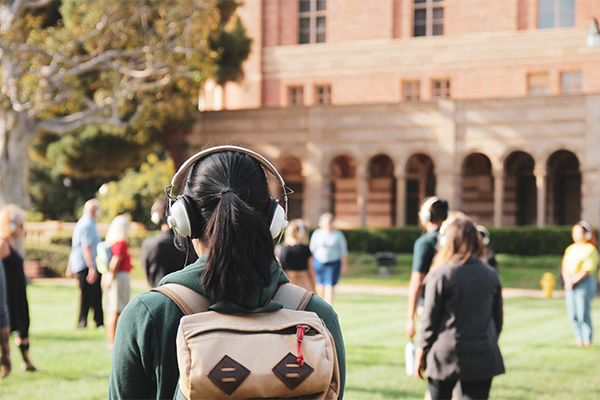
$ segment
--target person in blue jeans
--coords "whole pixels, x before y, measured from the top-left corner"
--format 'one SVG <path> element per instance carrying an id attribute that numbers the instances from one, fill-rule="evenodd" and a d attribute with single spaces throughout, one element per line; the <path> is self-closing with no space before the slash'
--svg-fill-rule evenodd
<path id="1" fill-rule="evenodd" d="M 338 282 L 341 274 L 347 273 L 347 257 L 348 251 L 346 239 L 341 231 L 334 229 L 334 219 L 333 215 L 329 213 L 324 213 L 319 220 L 319 229 L 316 230 L 311 237 L 309 246 L 313 256 L 313 268 L 315 272 L 317 291 L 327 303 L 332 304 L 334 297 L 334 289 Z"/>
<path id="2" fill-rule="evenodd" d="M 596 290 L 594 275 L 597 269 L 599 260 L 594 231 L 586 221 L 580 221 L 572 227 L 572 236 L 574 243 L 567 247 L 564 254 L 561 270 L 565 289 L 565 296 L 568 314 L 571 320 L 577 343 L 579 347 L 590 347 L 593 339 L 593 329 L 591 317 L 591 306 Z"/>

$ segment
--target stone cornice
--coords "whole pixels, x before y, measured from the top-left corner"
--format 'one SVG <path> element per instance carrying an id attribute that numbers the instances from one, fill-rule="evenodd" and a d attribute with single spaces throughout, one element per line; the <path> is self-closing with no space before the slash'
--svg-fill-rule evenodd
<path id="1" fill-rule="evenodd" d="M 589 48 L 586 43 L 587 29 L 556 29 L 476 34 L 451 37 L 434 37 L 367 41 L 310 45 L 280 46 L 263 48 L 263 72 L 266 79 L 349 74 L 367 71 L 386 71 L 436 69 L 442 68 L 447 69 L 480 66 L 530 65 L 537 63 L 553 63 L 565 61 L 600 61 L 600 50 Z"/>

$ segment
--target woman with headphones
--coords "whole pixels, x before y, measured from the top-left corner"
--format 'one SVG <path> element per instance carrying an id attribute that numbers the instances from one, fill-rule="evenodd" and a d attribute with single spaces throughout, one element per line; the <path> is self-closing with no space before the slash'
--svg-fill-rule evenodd
<path id="1" fill-rule="evenodd" d="M 595 295 L 596 285 L 594 274 L 598 266 L 599 258 L 595 233 L 591 226 L 586 221 L 580 221 L 572 227 L 572 236 L 574 243 L 567 247 L 564 254 L 561 269 L 561 274 L 564 282 L 567 310 L 571 321 L 578 346 L 583 347 L 591 346 L 593 335 L 593 327 L 591 317 L 591 304 Z"/>
<path id="2" fill-rule="evenodd" d="M 282 233 L 287 224 L 285 211 L 276 200 L 270 197 L 266 171 L 272 172 L 282 187 L 286 204 L 287 189 L 280 175 L 268 161 L 255 152 L 236 146 L 220 146 L 199 152 L 184 163 L 172 179 L 171 194 L 176 193 L 179 180 L 187 174 L 182 195 L 171 199 L 168 222 L 178 235 L 190 238 L 199 259 L 182 270 L 174 272 L 163 278 L 159 286 L 169 283 L 177 283 L 205 296 L 212 305 L 211 310 L 223 313 L 250 313 L 262 307 L 264 311 L 281 308 L 281 304 L 276 303 L 271 300 L 278 286 L 289 281 L 274 255 L 274 239 Z M 125 308 L 117 326 L 109 388 L 109 398 L 161 399 L 174 397 L 179 378 L 176 345 L 176 334 L 183 313 L 173 301 L 162 293 L 151 291 L 137 296 Z M 345 356 L 341 331 L 335 311 L 319 297 L 313 295 L 304 310 L 315 312 L 325 323 L 333 337 L 338 357 L 341 381 L 340 399 L 343 395 L 345 368 Z"/>
<path id="3" fill-rule="evenodd" d="M 24 259 L 15 249 L 15 240 L 23 236 L 24 232 L 25 212 L 16 205 L 12 204 L 7 206 L 0 211 L 0 258 L 3 262 L 6 277 L 7 299 L 10 317 L 10 329 L 18 333 L 15 338 L 15 342 L 19 348 L 23 358 L 22 369 L 26 371 L 37 371 L 30 358 L 29 345 L 29 332 L 30 322 L 29 309 L 26 288 L 27 283 L 24 271 Z"/>

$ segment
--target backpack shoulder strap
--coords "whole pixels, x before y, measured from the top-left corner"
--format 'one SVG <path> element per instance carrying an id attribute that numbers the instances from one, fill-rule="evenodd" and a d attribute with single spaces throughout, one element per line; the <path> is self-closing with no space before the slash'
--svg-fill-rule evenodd
<path id="1" fill-rule="evenodd" d="M 299 286 L 289 283 L 284 283 L 278 287 L 274 296 L 272 299 L 277 302 L 283 304 L 284 308 L 295 310 L 304 310 L 311 299 L 314 293 Z"/>
<path id="2" fill-rule="evenodd" d="M 189 315 L 201 312 L 207 311 L 211 305 L 210 301 L 206 297 L 187 287 L 179 284 L 169 283 L 152 289 L 151 291 L 159 292 L 164 294 L 172 300 L 181 310 L 185 315 Z"/>

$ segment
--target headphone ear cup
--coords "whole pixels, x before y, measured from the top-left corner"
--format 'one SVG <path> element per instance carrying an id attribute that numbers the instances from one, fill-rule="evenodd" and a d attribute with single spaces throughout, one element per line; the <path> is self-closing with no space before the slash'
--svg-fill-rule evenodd
<path id="1" fill-rule="evenodd" d="M 279 204 L 278 200 L 270 199 L 273 204 L 271 213 L 272 213 L 271 219 L 270 226 L 269 230 L 273 239 L 277 238 L 286 228 L 288 224 L 285 211 Z"/>
<path id="2" fill-rule="evenodd" d="M 179 234 L 183 236 L 189 237 L 192 235 L 190 219 L 188 213 L 185 196 L 178 196 L 177 200 L 170 206 L 169 211 L 169 215 L 167 218 L 167 222 L 170 228 Z"/>
<path id="3" fill-rule="evenodd" d="M 431 213 L 429 209 L 424 209 L 420 211 L 419 216 L 423 224 L 424 223 L 429 222 L 431 219 Z"/>

